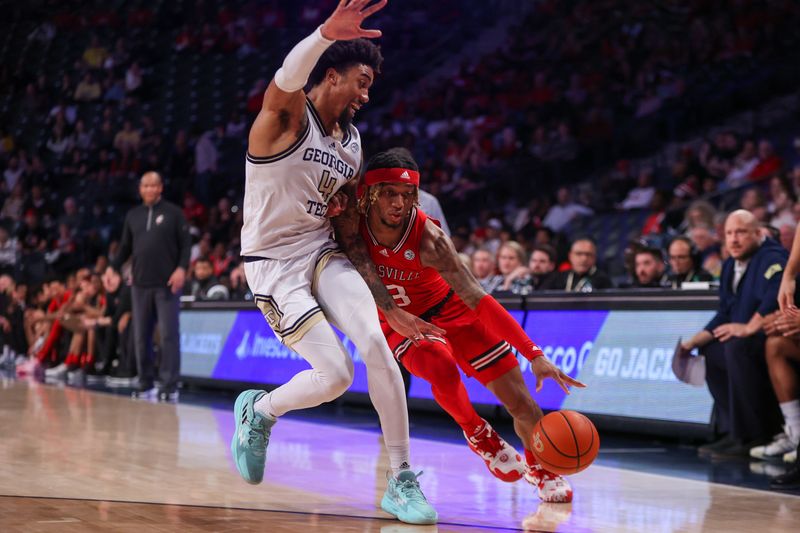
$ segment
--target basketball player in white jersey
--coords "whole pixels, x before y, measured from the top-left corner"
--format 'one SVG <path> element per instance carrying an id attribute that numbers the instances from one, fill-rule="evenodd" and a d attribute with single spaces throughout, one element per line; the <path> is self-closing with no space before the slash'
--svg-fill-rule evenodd
<path id="1" fill-rule="evenodd" d="M 315 406 L 339 397 L 353 382 L 353 362 L 331 327 L 336 326 L 355 343 L 367 367 L 370 398 L 378 413 L 392 469 L 380 507 L 404 522 L 420 524 L 434 524 L 439 516 L 423 495 L 415 474 L 410 470 L 407 408 L 401 375 L 383 336 L 373 298 L 395 330 L 417 342 L 426 334 L 443 331 L 397 308 L 381 282 L 358 233 L 355 191 L 363 160 L 359 132 L 350 122 L 358 109 L 368 102 L 368 92 L 382 61 L 379 49 L 366 38 L 380 37 L 380 31 L 361 29 L 362 20 L 384 7 L 386 0 L 370 5 L 371 0 L 342 0 L 322 26 L 292 49 L 265 92 L 263 106 L 250 131 L 247 157 L 242 246 L 247 280 L 257 304 L 278 338 L 308 361 L 312 368 L 295 375 L 289 382 L 271 391 L 251 390 L 241 393 L 235 403 L 236 428 L 230 449 L 241 476 L 251 484 L 261 483 L 271 429 L 281 415 L 293 410 Z M 350 260 L 338 251 L 327 214 L 328 202 L 337 207 L 336 193 L 341 190 L 349 196 L 346 210 L 333 220 L 338 240 Z M 312 87 L 307 95 L 303 89 L 308 82 Z"/>

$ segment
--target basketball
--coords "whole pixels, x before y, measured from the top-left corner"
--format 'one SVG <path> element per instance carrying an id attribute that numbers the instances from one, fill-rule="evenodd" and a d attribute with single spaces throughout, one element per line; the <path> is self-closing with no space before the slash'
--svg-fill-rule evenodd
<path id="1" fill-rule="evenodd" d="M 533 452 L 542 467 L 551 472 L 562 475 L 576 474 L 587 468 L 594 460 L 598 454 L 600 442 L 599 435 L 593 423 L 585 416 L 575 411 L 565 410 L 550 413 L 543 417 L 535 426 L 533 436 Z"/>

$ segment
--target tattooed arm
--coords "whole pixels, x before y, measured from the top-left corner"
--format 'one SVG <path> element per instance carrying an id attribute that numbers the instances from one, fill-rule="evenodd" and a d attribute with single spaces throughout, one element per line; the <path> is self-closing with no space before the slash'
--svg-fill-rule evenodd
<path id="1" fill-rule="evenodd" d="M 331 219 L 336 235 L 336 240 L 365 281 L 374 298 L 377 305 L 394 331 L 410 339 L 415 343 L 426 333 L 432 333 L 442 335 L 445 331 L 397 307 L 393 299 L 386 289 L 378 274 L 370 257 L 368 249 L 359 232 L 359 216 L 356 206 L 356 184 L 354 180 L 339 189 L 347 195 L 344 211 L 336 217 Z"/>
<path id="2" fill-rule="evenodd" d="M 450 238 L 434 223 L 429 218 L 426 222 L 420 246 L 420 258 L 424 266 L 435 268 L 455 292 L 470 309 L 475 309 L 482 298 L 487 295 L 470 271 L 461 261 Z"/>
<path id="3" fill-rule="evenodd" d="M 568 385 L 582 387 L 586 386 L 567 375 L 546 358 L 540 348 L 533 342 L 505 309 L 483 290 L 472 274 L 460 260 L 450 238 L 437 226 L 432 221 L 427 220 L 420 247 L 420 255 L 423 265 L 436 269 L 467 306 L 474 310 L 481 321 L 491 332 L 502 332 L 504 338 L 531 362 L 530 366 L 537 379 L 536 390 L 540 391 L 544 379 L 551 378 L 568 394 Z"/>

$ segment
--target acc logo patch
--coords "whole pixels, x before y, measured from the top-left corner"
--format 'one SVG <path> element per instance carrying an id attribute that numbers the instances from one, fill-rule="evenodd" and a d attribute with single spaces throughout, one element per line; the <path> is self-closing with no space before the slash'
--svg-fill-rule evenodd
<path id="1" fill-rule="evenodd" d="M 357 143 L 353 143 L 352 145 L 351 143 L 350 149 L 353 153 L 357 153 L 359 149 L 359 145 Z"/>
<path id="2" fill-rule="evenodd" d="M 776 264 L 771 265 L 766 271 L 764 275 L 764 278 L 768 280 L 772 278 L 771 277 L 777 273 L 781 272 L 783 269 L 782 265 L 776 263 Z"/>
<path id="3" fill-rule="evenodd" d="M 534 450 L 541 453 L 544 449 L 544 446 L 540 434 L 537 430 L 534 434 L 534 442 L 533 444 Z"/>
<path id="4" fill-rule="evenodd" d="M 415 253 L 411 250 L 409 249 L 404 252 L 404 258 L 409 261 L 414 259 L 415 257 Z"/>

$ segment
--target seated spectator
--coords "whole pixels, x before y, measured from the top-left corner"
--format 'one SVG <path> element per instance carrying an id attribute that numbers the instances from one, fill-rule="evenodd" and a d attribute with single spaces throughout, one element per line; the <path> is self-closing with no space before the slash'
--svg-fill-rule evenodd
<path id="1" fill-rule="evenodd" d="M 656 190 L 652 183 L 653 179 L 653 173 L 652 169 L 643 169 L 638 176 L 637 186 L 629 191 L 625 199 L 618 207 L 623 210 L 640 209 L 646 208 L 650 205 Z"/>
<path id="2" fill-rule="evenodd" d="M 239 139 L 243 138 L 248 126 L 247 122 L 238 110 L 233 110 L 225 127 L 225 136 Z"/>
<path id="3" fill-rule="evenodd" d="M 688 235 L 700 255 L 701 268 L 711 273 L 715 278 L 719 277 L 722 263 L 721 248 L 719 241 L 714 230 L 709 227 L 702 226 L 698 226 L 691 229 Z"/>
<path id="4" fill-rule="evenodd" d="M 570 190 L 565 187 L 560 187 L 557 192 L 557 203 L 551 207 L 544 219 L 543 224 L 552 230 L 557 232 L 561 231 L 568 226 L 571 221 L 578 217 L 593 214 L 593 210 L 583 205 L 572 202 Z"/>
<path id="5" fill-rule="evenodd" d="M 704 281 L 709 282 L 713 280 L 713 276 L 699 265 L 700 257 L 690 239 L 684 236 L 678 236 L 671 241 L 668 247 L 668 256 L 671 272 L 669 279 L 671 286 L 676 289 L 680 288 L 684 282 Z"/>
<path id="6" fill-rule="evenodd" d="M 770 441 L 780 428 L 780 412 L 770 382 L 764 354 L 766 338 L 761 331 L 764 317 L 777 309 L 777 296 L 788 254 L 774 241 L 760 237 L 760 225 L 752 214 L 742 209 L 729 214 L 725 224 L 725 240 L 730 256 L 724 263 L 720 285 L 719 310 L 705 328 L 690 339 L 682 342 L 676 356 L 685 358 L 694 348 L 700 348 L 706 359 L 706 381 L 715 403 L 713 417 L 716 433 L 723 437 L 713 443 L 700 448 L 698 453 L 719 459 L 748 457 L 751 447 Z"/>
<path id="7" fill-rule="evenodd" d="M 580 238 L 573 242 L 568 256 L 571 268 L 566 271 L 557 273 L 549 279 L 542 289 L 564 290 L 570 292 L 591 292 L 598 290 L 612 288 L 613 284 L 608 276 L 603 272 L 598 270 L 596 266 L 597 254 L 596 246 L 592 240 L 587 238 Z"/>
<path id="8" fill-rule="evenodd" d="M 63 158 L 65 154 L 71 150 L 73 145 L 73 140 L 71 136 L 65 133 L 65 128 L 59 124 L 53 127 L 51 134 L 46 143 L 47 148 L 56 160 Z"/>
<path id="9" fill-rule="evenodd" d="M 757 154 L 755 143 L 751 140 L 744 141 L 744 143 L 741 151 L 734 160 L 732 168 L 729 171 L 725 179 L 725 184 L 732 188 L 740 186 L 748 182 L 748 177 L 755 168 L 759 161 Z"/>
<path id="10" fill-rule="evenodd" d="M 184 294 L 193 297 L 197 300 L 229 300 L 229 292 L 228 288 L 221 284 L 216 276 L 215 277 L 211 260 L 206 256 L 202 256 L 196 260 L 192 269 L 192 276 L 184 290 Z"/>
<path id="11" fill-rule="evenodd" d="M 786 224 L 778 227 L 779 235 L 779 241 L 782 246 L 787 250 L 791 249 L 796 230 L 796 224 Z"/>
<path id="12" fill-rule="evenodd" d="M 110 376 L 109 384 L 122 385 L 130 385 L 136 375 L 136 363 L 131 329 L 132 304 L 130 287 L 122 282 L 121 274 L 112 268 L 105 268 L 102 279 L 106 303 L 103 316 L 96 319 L 86 319 L 85 326 L 97 328 L 99 373 L 106 376 Z"/>
<path id="13" fill-rule="evenodd" d="M 652 234 L 659 234 L 664 232 L 665 228 L 666 210 L 669 202 L 667 193 L 656 190 L 651 200 L 650 207 L 651 213 L 644 222 L 641 233 L 642 237 Z"/>
<path id="14" fill-rule="evenodd" d="M 780 157 L 776 154 L 772 145 L 768 140 L 760 140 L 758 147 L 758 157 L 759 161 L 748 177 L 749 181 L 757 182 L 767 179 L 780 171 L 783 163 Z"/>
<path id="15" fill-rule="evenodd" d="M 685 213 L 683 222 L 679 227 L 680 230 L 687 232 L 695 227 L 701 226 L 710 228 L 714 226 L 714 220 L 716 213 L 716 209 L 708 202 L 701 199 L 690 204 Z"/>
<path id="16" fill-rule="evenodd" d="M 529 274 L 525 252 L 522 246 L 515 241 L 507 241 L 500 246 L 497 256 L 497 260 L 498 270 L 503 277 L 503 283 L 495 290 L 500 291 L 510 291 L 514 282 L 518 282 Z"/>
<path id="17" fill-rule="evenodd" d="M 13 156 L 8 159 L 7 167 L 3 173 L 3 177 L 5 184 L 5 191 L 11 191 L 25 174 L 25 168 L 20 163 L 19 157 Z"/>
<path id="18" fill-rule="evenodd" d="M 25 202 L 25 190 L 22 182 L 18 182 L 11 190 L 11 194 L 6 198 L 0 210 L 0 219 L 9 219 L 17 222 L 22 217 L 23 209 Z"/>
<path id="19" fill-rule="evenodd" d="M 11 237 L 9 230 L 5 224 L 0 223 L 0 274 L 8 274 L 13 275 L 16 270 L 19 252 L 18 247 L 18 242 L 16 238 Z"/>
<path id="20" fill-rule="evenodd" d="M 663 256 L 661 250 L 656 248 L 648 247 L 637 252 L 635 256 L 635 282 L 634 287 L 639 288 L 659 288 L 668 286 L 669 281 L 665 271 L 665 266 Z"/>
<path id="21" fill-rule="evenodd" d="M 795 226 L 796 224 L 793 211 L 794 205 L 797 201 L 794 192 L 784 187 L 780 187 L 773 196 L 773 213 L 768 224 L 774 227 L 780 228 L 785 225 Z"/>
<path id="22" fill-rule="evenodd" d="M 219 277 L 227 273 L 231 265 L 233 258 L 232 254 L 230 254 L 226 248 L 226 242 L 218 241 L 213 247 L 208 259 L 211 261 L 214 275 Z"/>
<path id="23" fill-rule="evenodd" d="M 101 68 L 105 60 L 109 56 L 107 49 L 100 44 L 99 38 L 95 35 L 93 35 L 89 45 L 84 52 L 82 58 L 85 64 L 91 69 L 97 69 Z"/>
<path id="24" fill-rule="evenodd" d="M 90 102 L 99 100 L 102 94 L 102 88 L 100 83 L 96 80 L 91 72 L 87 72 L 81 81 L 77 86 L 74 95 L 74 100 L 81 102 Z"/>
<path id="25" fill-rule="evenodd" d="M 742 194 L 739 204 L 742 209 L 751 212 L 759 222 L 766 222 L 768 218 L 768 207 L 767 202 L 761 190 L 757 188 L 750 188 Z"/>
<path id="26" fill-rule="evenodd" d="M 555 250 L 552 246 L 545 244 L 533 246 L 528 265 L 528 274 L 513 281 L 511 291 L 515 294 L 526 295 L 536 290 L 541 290 L 553 274 L 556 266 L 557 255 Z"/>
<path id="27" fill-rule="evenodd" d="M 140 132 L 133 128 L 133 124 L 130 120 L 126 120 L 123 125 L 123 129 L 121 130 L 115 135 L 113 143 L 114 148 L 122 155 L 123 159 L 127 159 L 138 151 L 141 140 Z"/>
<path id="28" fill-rule="evenodd" d="M 143 82 L 143 74 L 138 62 L 134 61 L 126 71 L 125 78 L 125 90 L 128 95 L 136 95 L 140 92 Z"/>
<path id="29" fill-rule="evenodd" d="M 230 276 L 231 292 L 230 296 L 232 300 L 245 301 L 252 301 L 254 297 L 248 285 L 244 271 L 244 263 L 241 263 L 232 269 Z"/>
<path id="30" fill-rule="evenodd" d="M 26 285 L 22 283 L 16 283 L 11 276 L 3 273 L 0 277 L 0 348 L 4 352 L 11 352 L 10 361 L 14 361 L 14 354 L 24 354 L 27 350 L 27 344 L 24 327 L 24 318 Z"/>
<path id="31" fill-rule="evenodd" d="M 483 289 L 489 294 L 495 291 L 503 283 L 503 276 L 496 273 L 496 265 L 494 255 L 489 251 L 485 249 L 477 249 L 471 256 L 472 273 Z"/>

